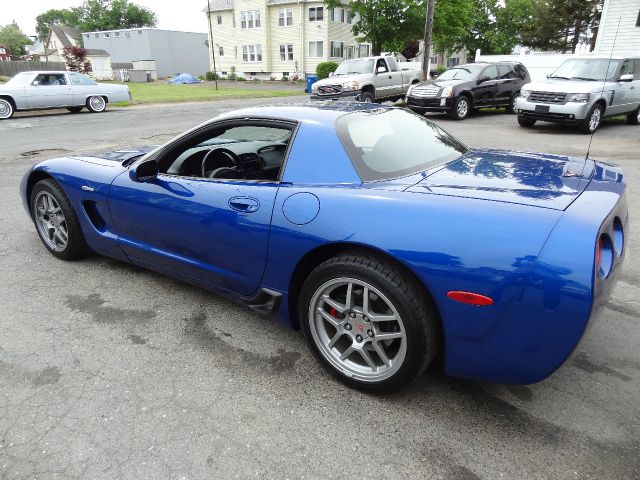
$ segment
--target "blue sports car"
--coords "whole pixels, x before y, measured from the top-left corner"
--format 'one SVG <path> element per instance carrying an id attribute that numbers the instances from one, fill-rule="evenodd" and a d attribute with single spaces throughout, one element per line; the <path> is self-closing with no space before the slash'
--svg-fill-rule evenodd
<path id="1" fill-rule="evenodd" d="M 505 383 L 532 383 L 549 376 L 570 356 L 597 310 L 610 295 L 625 254 L 625 229 L 628 217 L 625 177 L 617 167 L 587 159 L 469 148 L 426 119 L 405 110 L 374 105 L 335 103 L 254 108 L 223 114 L 158 147 L 85 156 L 55 158 L 36 165 L 24 177 L 21 187 L 23 202 L 45 247 L 59 259 L 74 260 L 91 251 L 161 272 L 239 301 L 296 329 L 301 328 L 311 350 L 328 371 L 351 386 L 367 390 L 395 390 L 412 382 L 441 353 L 449 375 Z"/>

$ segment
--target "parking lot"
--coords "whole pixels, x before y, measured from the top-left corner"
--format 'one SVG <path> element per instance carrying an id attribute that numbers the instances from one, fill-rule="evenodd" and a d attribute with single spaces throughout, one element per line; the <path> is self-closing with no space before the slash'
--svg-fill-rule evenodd
<path id="1" fill-rule="evenodd" d="M 132 107 L 99 114 L 23 113 L 0 124 L 0 204 L 2 224 L 0 239 L 0 479 L 113 479 L 306 478 L 525 479 L 640 479 L 640 269 L 638 228 L 631 228 L 625 269 L 600 323 L 594 327 L 568 362 L 545 382 L 527 386 L 496 385 L 448 378 L 436 367 L 409 390 L 393 396 L 373 396 L 351 390 L 329 378 L 307 350 L 302 335 L 221 298 L 178 281 L 99 256 L 68 264 L 48 255 L 20 203 L 18 187 L 21 176 L 33 163 L 62 154 L 160 143 L 226 110 L 257 103 L 249 100 L 219 102 Z M 562 127 L 539 125 L 529 131 L 518 126 L 514 115 L 487 111 L 460 123 L 438 114 L 428 116 L 470 146 L 513 149 L 585 156 L 590 137 Z M 631 222 L 640 217 L 640 127 L 608 122 L 595 135 L 590 156 L 621 165 L 627 175 Z"/>

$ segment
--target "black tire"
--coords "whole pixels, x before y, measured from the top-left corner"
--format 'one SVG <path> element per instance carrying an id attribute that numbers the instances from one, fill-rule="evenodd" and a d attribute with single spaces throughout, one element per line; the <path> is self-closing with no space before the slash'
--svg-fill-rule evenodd
<path id="1" fill-rule="evenodd" d="M 506 113 L 510 114 L 514 114 L 515 112 L 515 104 L 516 100 L 519 95 L 519 92 L 515 92 L 510 99 L 510 103 L 509 104 L 506 108 Z"/>
<path id="2" fill-rule="evenodd" d="M 600 103 L 597 103 L 592 106 L 587 115 L 584 121 L 579 125 L 578 130 L 583 133 L 588 134 L 592 134 L 598 129 L 601 124 L 604 113 L 604 109 Z M 595 118 L 592 124 L 592 118 L 597 115 L 596 120 Z"/>
<path id="3" fill-rule="evenodd" d="M 365 91 L 360 94 L 360 101 L 364 103 L 373 103 L 375 102 L 375 98 L 373 93 L 369 91 Z"/>
<path id="4" fill-rule="evenodd" d="M 517 119 L 520 126 L 527 128 L 530 128 L 534 126 L 536 122 L 536 120 L 522 116 L 519 115 Z"/>
<path id="5" fill-rule="evenodd" d="M 627 123 L 631 125 L 640 125 L 640 105 L 635 111 L 628 114 L 627 117 Z"/>
<path id="6" fill-rule="evenodd" d="M 86 106 L 88 110 L 92 113 L 100 113 L 106 110 L 107 100 L 103 97 L 96 95 L 88 98 L 86 102 Z"/>
<path id="7" fill-rule="evenodd" d="M 84 107 L 82 106 L 75 106 L 71 107 L 67 107 L 67 110 L 72 113 L 77 113 L 81 112 Z"/>
<path id="8" fill-rule="evenodd" d="M 462 120 L 466 119 L 469 115 L 472 109 L 471 103 L 469 99 L 466 95 L 461 95 L 453 100 L 452 108 L 450 114 L 451 118 L 455 120 Z"/>
<path id="9" fill-rule="evenodd" d="M 87 249 L 77 216 L 66 194 L 55 180 L 51 179 L 47 179 L 37 182 L 34 186 L 31 193 L 30 203 L 32 219 L 36 225 L 38 234 L 45 247 L 55 256 L 60 259 L 69 261 L 84 257 L 87 253 Z M 60 251 L 55 250 L 47 243 L 38 225 L 39 221 L 37 217 L 36 200 L 41 192 L 45 192 L 54 197 L 60 208 L 64 216 L 68 237 L 66 247 Z"/>
<path id="10" fill-rule="evenodd" d="M 338 379 L 351 387 L 370 392 L 387 392 L 401 389 L 409 385 L 421 375 L 437 355 L 440 345 L 440 325 L 437 312 L 430 298 L 427 298 L 419 286 L 400 269 L 393 266 L 385 260 L 371 255 L 353 252 L 341 254 L 324 262 L 312 271 L 303 286 L 298 299 L 298 315 L 307 344 L 323 366 Z M 380 292 L 390 300 L 400 317 L 406 333 L 406 353 L 400 367 L 392 375 L 380 381 L 365 381 L 354 378 L 328 361 L 320 350 L 312 332 L 315 321 L 310 314 L 312 300 L 326 283 L 344 277 L 366 282 Z M 354 326 L 352 332 L 357 333 Z"/>
<path id="11" fill-rule="evenodd" d="M 4 98 L 0 98 L 0 120 L 4 120 L 9 119 L 13 116 L 15 110 L 13 105 L 10 100 Z"/>

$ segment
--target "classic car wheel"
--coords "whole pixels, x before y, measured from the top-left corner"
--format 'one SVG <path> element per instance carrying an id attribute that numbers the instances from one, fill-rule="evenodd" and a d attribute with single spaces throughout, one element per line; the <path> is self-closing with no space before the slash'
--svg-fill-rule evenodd
<path id="1" fill-rule="evenodd" d="M 360 98 L 361 102 L 366 103 L 373 103 L 374 101 L 374 97 L 372 93 L 368 91 L 364 91 L 360 96 Z"/>
<path id="2" fill-rule="evenodd" d="M 462 95 L 457 98 L 454 101 L 451 112 L 451 117 L 456 120 L 463 120 L 468 117 L 471 108 L 469 100 L 466 96 Z"/>
<path id="3" fill-rule="evenodd" d="M 584 133 L 590 134 L 596 131 L 600 125 L 602 118 L 603 113 L 603 109 L 601 105 L 597 103 L 591 109 L 587 115 L 583 123 L 580 125 L 579 130 Z"/>
<path id="4" fill-rule="evenodd" d="M 106 108 L 106 102 L 104 98 L 100 96 L 92 96 L 88 98 L 86 105 L 90 112 L 95 113 L 103 112 Z"/>
<path id="5" fill-rule="evenodd" d="M 309 275 L 300 295 L 299 314 L 307 343 L 326 369 L 342 381 L 358 389 L 385 391 L 405 387 L 421 375 L 437 353 L 439 341 L 439 326 L 434 309 L 411 279 L 398 269 L 377 258 L 359 254 L 344 254 L 325 261 Z"/>
<path id="6" fill-rule="evenodd" d="M 31 194 L 31 213 L 39 235 L 46 248 L 56 257 L 66 260 L 78 259 L 86 254 L 85 244 L 76 215 L 65 193 L 53 179 L 47 179 L 36 183 Z"/>
<path id="7" fill-rule="evenodd" d="M 84 107 L 80 106 L 76 106 L 72 107 L 67 107 L 67 110 L 72 113 L 77 113 L 81 112 Z"/>
<path id="8" fill-rule="evenodd" d="M 627 117 L 627 123 L 631 125 L 640 125 L 640 105 L 635 111 L 628 114 Z"/>
<path id="9" fill-rule="evenodd" d="M 530 128 L 534 126 L 537 120 L 518 115 L 518 121 L 519 125 L 526 128 Z"/>
<path id="10" fill-rule="evenodd" d="M 14 112 L 14 110 L 13 106 L 10 101 L 4 99 L 0 99 L 0 120 L 8 119 L 12 117 Z"/>

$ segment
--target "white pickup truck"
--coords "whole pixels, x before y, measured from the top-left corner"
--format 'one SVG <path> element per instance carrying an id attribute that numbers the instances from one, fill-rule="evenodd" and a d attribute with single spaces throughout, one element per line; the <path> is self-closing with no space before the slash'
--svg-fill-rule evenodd
<path id="1" fill-rule="evenodd" d="M 384 101 L 393 101 L 403 98 L 411 85 L 419 82 L 420 71 L 400 68 L 394 57 L 390 56 L 376 56 L 343 61 L 330 77 L 319 81 L 312 85 L 311 100 L 354 100 L 368 103 Z"/>

